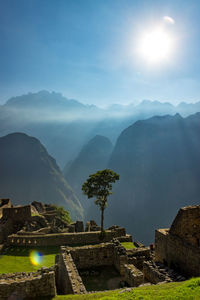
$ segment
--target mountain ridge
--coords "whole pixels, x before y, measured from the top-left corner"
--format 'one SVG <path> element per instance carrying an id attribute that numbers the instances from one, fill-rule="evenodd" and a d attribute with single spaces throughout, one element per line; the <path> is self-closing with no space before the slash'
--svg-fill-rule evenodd
<path id="1" fill-rule="evenodd" d="M 135 238 L 142 241 L 146 244 L 153 241 L 153 231 L 157 228 L 167 228 L 173 219 L 178 208 L 182 206 L 197 204 L 199 203 L 200 189 L 199 183 L 200 179 L 200 139 L 199 135 L 200 129 L 200 112 L 185 118 L 177 114 L 173 116 L 156 116 L 150 119 L 137 121 L 122 132 L 118 138 L 108 164 L 107 167 L 120 174 L 120 181 L 113 186 L 113 195 L 110 197 L 108 207 L 105 211 L 106 226 L 116 223 L 125 226 Z M 94 218 L 98 218 L 98 211 L 92 202 L 87 215 L 94 215 Z"/>
<path id="2" fill-rule="evenodd" d="M 105 136 L 110 139 L 112 143 L 115 143 L 118 137 L 123 130 L 138 120 L 142 120 L 147 119 L 155 115 L 162 115 L 180 113 L 183 117 L 200 110 L 200 102 L 193 104 L 182 104 L 176 107 L 168 103 L 163 103 L 156 101 L 145 100 L 141 103 L 137 105 L 116 105 L 112 108 L 107 108 L 103 109 L 93 105 L 86 105 L 76 100 L 66 98 L 59 93 L 45 91 L 41 91 L 37 93 L 32 93 L 21 96 L 14 97 L 8 100 L 6 104 L 0 106 L 0 136 L 4 136 L 7 134 L 18 131 L 38 138 L 45 146 L 50 154 L 55 157 L 58 164 L 62 168 L 70 161 L 75 159 L 78 154 L 87 141 L 96 135 L 100 135 Z"/>
<path id="3" fill-rule="evenodd" d="M 22 204 L 34 201 L 41 201 L 47 203 L 56 201 L 57 204 L 63 206 L 69 210 L 72 216 L 81 219 L 83 218 L 83 210 L 79 201 L 69 185 L 63 177 L 55 159 L 50 156 L 39 140 L 34 137 L 31 137 L 23 133 L 13 133 L 0 138 L 0 163 L 1 167 L 0 182 L 1 197 L 11 198 L 15 204 Z"/>

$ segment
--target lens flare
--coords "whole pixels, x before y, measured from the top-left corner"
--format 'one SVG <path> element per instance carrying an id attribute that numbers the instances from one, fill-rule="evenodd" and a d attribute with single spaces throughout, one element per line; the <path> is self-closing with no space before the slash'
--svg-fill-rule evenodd
<path id="1" fill-rule="evenodd" d="M 172 18 L 168 16 L 164 16 L 163 18 L 164 22 L 168 23 L 169 24 L 174 25 L 175 24 L 175 20 Z"/>
<path id="2" fill-rule="evenodd" d="M 37 266 L 41 264 L 42 260 L 42 254 L 39 252 L 35 250 L 34 250 L 30 252 L 29 258 L 31 263 L 35 266 Z"/>

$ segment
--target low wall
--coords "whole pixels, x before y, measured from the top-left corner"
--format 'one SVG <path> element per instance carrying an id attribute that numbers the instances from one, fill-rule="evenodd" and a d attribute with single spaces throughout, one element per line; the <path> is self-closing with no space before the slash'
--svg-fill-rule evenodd
<path id="1" fill-rule="evenodd" d="M 114 257 L 113 253 L 114 251 L 114 247 L 112 243 L 100 243 L 102 244 L 91 246 L 93 245 L 73 248 L 68 247 L 65 249 L 69 250 L 75 263 L 77 268 L 80 269 L 89 268 L 99 266 L 104 266 L 113 265 L 114 261 Z"/>
<path id="2" fill-rule="evenodd" d="M 118 228 L 114 230 L 107 230 L 105 236 L 103 240 L 100 239 L 100 231 L 91 232 L 69 233 L 43 234 L 45 235 L 35 235 L 29 236 L 31 235 L 19 235 L 15 234 L 8 236 L 7 241 L 7 245 L 28 246 L 51 246 L 74 245 L 78 245 L 97 244 L 103 242 L 108 242 L 115 238 L 125 235 L 126 235 L 125 229 L 123 228 Z"/>
<path id="3" fill-rule="evenodd" d="M 150 282 L 154 284 L 156 284 L 160 282 L 162 282 L 166 280 L 166 276 L 165 275 L 160 273 L 157 269 L 154 268 L 150 262 L 144 262 L 143 265 L 143 272 L 145 279 L 146 279 Z"/>
<path id="4" fill-rule="evenodd" d="M 73 261 L 70 251 L 65 251 L 67 250 L 63 247 L 62 247 L 58 265 L 58 287 L 59 293 L 64 294 L 62 295 L 71 294 L 80 294 L 87 293 L 87 292 L 81 278 Z"/>
<path id="5" fill-rule="evenodd" d="M 121 276 L 123 276 L 124 280 L 127 281 L 130 286 L 137 286 L 143 283 L 143 274 L 133 265 L 128 265 L 128 258 L 126 254 L 126 251 L 121 245 L 117 239 L 116 239 L 109 243 L 102 243 L 97 245 L 93 245 L 77 247 L 61 247 L 61 253 L 59 257 L 58 270 L 58 289 L 60 293 L 65 294 L 75 294 L 86 293 L 86 290 L 80 277 L 77 270 L 86 269 L 101 266 L 109 266 L 113 265 L 119 272 Z"/>
<path id="6" fill-rule="evenodd" d="M 170 234 L 166 231 L 162 230 L 157 230 L 155 237 L 155 260 L 160 262 L 167 263 L 170 268 L 175 269 L 187 276 L 200 276 L 200 248 L 196 247 L 191 244 L 189 244 L 182 239 L 177 236 Z"/>
<path id="7" fill-rule="evenodd" d="M 129 264 L 133 264 L 134 266 L 140 270 L 143 270 L 143 264 L 146 259 L 145 256 L 140 256 L 134 257 L 134 256 L 132 257 L 128 257 L 128 262 Z"/>
<path id="8" fill-rule="evenodd" d="M 0 275 L 0 300 L 15 299 L 21 299 L 39 297 L 52 296 L 56 296 L 55 275 L 55 271 L 51 269 L 40 270 L 36 272 L 26 273 L 22 273 L 4 274 Z"/>
<path id="9" fill-rule="evenodd" d="M 144 248 L 139 248 L 127 249 L 126 251 L 127 255 L 132 256 L 138 257 L 139 256 L 143 256 L 147 259 L 150 259 L 150 249 L 146 247 L 142 247 Z"/>
<path id="10" fill-rule="evenodd" d="M 132 287 L 136 287 L 143 283 L 143 273 L 134 266 L 135 265 L 129 264 L 125 264 L 124 267 L 124 277 L 126 282 Z"/>
<path id="11" fill-rule="evenodd" d="M 143 270 L 143 265 L 144 261 L 149 260 L 150 258 L 150 249 L 147 247 L 141 247 L 143 248 L 138 248 L 134 249 L 126 250 L 126 252 L 128 256 L 128 263 L 133 265 L 140 270 Z"/>

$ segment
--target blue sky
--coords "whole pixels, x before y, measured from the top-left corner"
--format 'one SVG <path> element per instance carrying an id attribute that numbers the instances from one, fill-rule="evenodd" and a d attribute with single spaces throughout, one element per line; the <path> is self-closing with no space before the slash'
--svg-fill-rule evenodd
<path id="1" fill-rule="evenodd" d="M 0 103 L 5 102 L 9 97 L 31 92 L 35 92 L 43 89 L 60 92 L 67 97 L 76 99 L 84 103 L 93 104 L 102 106 L 117 103 L 126 104 L 131 102 L 137 103 L 145 99 L 167 101 L 176 104 L 182 101 L 189 102 L 200 101 L 200 0 L 175 0 L 171 1 L 163 0 L 67 0 L 0 0 Z M 175 40 L 174 50 L 168 63 L 148 66 L 135 52 L 138 39 L 142 33 L 163 22 L 163 16 L 171 16 L 175 21 L 175 25 L 168 25 L 167 29 L 173 36 Z"/>

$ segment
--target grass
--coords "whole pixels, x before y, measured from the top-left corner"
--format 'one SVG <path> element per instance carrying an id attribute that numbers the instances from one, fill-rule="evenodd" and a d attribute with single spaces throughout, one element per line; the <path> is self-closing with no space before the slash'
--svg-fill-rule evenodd
<path id="1" fill-rule="evenodd" d="M 125 249 L 129 250 L 137 247 L 131 242 L 121 242 L 121 244 Z"/>
<path id="2" fill-rule="evenodd" d="M 38 248 L 14 247 L 15 246 L 4 249 L 0 256 L 0 273 L 26 272 L 28 272 L 35 271 L 44 266 L 49 267 L 55 264 L 55 257 L 59 252 L 59 247 L 36 247 Z M 30 256 L 30 252 L 34 250 L 40 253 L 41 253 L 41 262 L 35 265 L 31 262 Z"/>
<path id="3" fill-rule="evenodd" d="M 176 283 L 178 282 L 164 284 L 160 285 L 155 285 L 144 287 L 135 288 L 130 291 L 125 292 L 122 290 L 117 290 L 113 291 L 82 295 L 75 295 L 57 296 L 53 298 L 49 298 L 43 299 L 38 298 L 37 300 L 95 300 L 99 299 L 106 300 L 116 300 L 120 299 L 125 300 L 180 300 L 200 300 L 200 278 L 194 278 L 187 281 Z"/>

